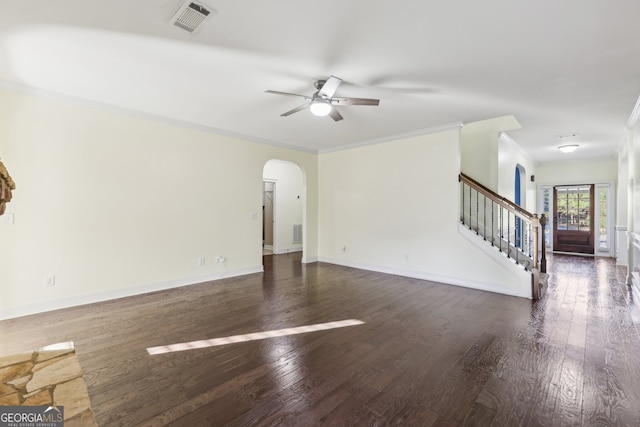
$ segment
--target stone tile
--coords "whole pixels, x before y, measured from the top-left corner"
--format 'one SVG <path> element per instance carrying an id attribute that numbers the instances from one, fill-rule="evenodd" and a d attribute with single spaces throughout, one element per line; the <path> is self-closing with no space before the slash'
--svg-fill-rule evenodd
<path id="1" fill-rule="evenodd" d="M 36 352 L 35 362 L 38 363 L 58 357 L 69 353 L 73 353 L 75 351 L 72 347 L 71 349 L 58 350 L 48 351 L 40 351 Z"/>
<path id="2" fill-rule="evenodd" d="M 57 385 L 54 390 L 54 405 L 60 406 L 64 406 L 65 418 L 72 418 L 81 413 L 91 408 L 91 404 L 88 395 L 87 389 L 83 379 L 80 377 L 68 382 Z"/>
<path id="3" fill-rule="evenodd" d="M 15 379 L 23 376 L 30 371 L 33 366 L 33 362 L 28 361 L 0 368 L 0 383 L 6 383 Z"/>
<path id="4" fill-rule="evenodd" d="M 6 395 L 14 393 L 16 391 L 15 387 L 11 387 L 10 385 L 0 383 L 0 397 L 6 396 Z"/>
<path id="5" fill-rule="evenodd" d="M 0 367 L 4 367 L 15 364 L 23 362 L 29 361 L 33 358 L 33 353 L 27 353 L 21 354 L 0 357 Z"/>
<path id="6" fill-rule="evenodd" d="M 75 378 L 82 376 L 82 371 L 74 352 L 69 355 L 47 361 L 40 364 L 36 364 L 33 368 L 33 376 L 26 386 L 27 393 L 46 386 L 60 383 Z"/>
<path id="7" fill-rule="evenodd" d="M 74 351 L 75 349 L 75 343 L 72 341 L 68 341 L 66 342 L 61 342 L 53 344 L 48 345 L 40 348 L 41 349 L 36 350 L 37 352 L 54 351 L 62 350 L 65 351 Z"/>
<path id="8" fill-rule="evenodd" d="M 24 387 L 31 377 L 31 373 L 29 372 L 26 374 L 28 374 L 29 375 L 18 378 L 17 378 L 11 381 L 7 381 L 7 385 L 8 384 L 20 389 L 24 389 Z"/>
<path id="9" fill-rule="evenodd" d="M 28 397 L 24 396 L 26 397 L 21 406 L 34 406 L 51 405 L 53 402 L 50 391 L 51 390 L 45 389 L 39 391 Z"/>
<path id="10" fill-rule="evenodd" d="M 66 348 L 62 345 L 54 345 L 38 350 L 37 352 L 0 358 L 0 406 L 23 406 L 60 405 L 65 407 L 65 425 L 71 427 L 84 427 L 97 426 L 91 406 L 85 382 L 82 376 L 82 371 L 75 353 L 73 346 Z"/>
<path id="11" fill-rule="evenodd" d="M 81 414 L 71 419 L 66 419 L 64 423 L 65 427 L 98 427 L 98 425 L 95 421 L 94 416 L 91 410 L 87 410 Z M 65 408 L 65 416 L 66 414 L 66 406 Z"/>
<path id="12" fill-rule="evenodd" d="M 0 398 L 0 406 L 16 406 L 20 404 L 20 400 L 17 392 L 12 394 L 11 394 L 1 397 Z"/>

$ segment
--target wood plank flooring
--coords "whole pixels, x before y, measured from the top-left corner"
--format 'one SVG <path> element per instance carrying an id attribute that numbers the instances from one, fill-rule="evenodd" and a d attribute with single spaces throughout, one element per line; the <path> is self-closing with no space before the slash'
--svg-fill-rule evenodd
<path id="1" fill-rule="evenodd" d="M 610 260 L 556 255 L 549 258 L 549 289 L 540 302 L 321 263 L 301 265 L 299 253 L 264 257 L 266 272 L 0 322 L 0 352 L 8 354 L 32 350 L 54 342 L 74 341 L 99 426 L 372 426 L 392 425 L 417 426 L 475 425 L 480 426 L 640 426 L 640 310 L 637 297 L 623 284 L 624 272 Z M 365 324 L 155 355 L 148 354 L 147 348 L 337 321 L 356 318 Z"/>

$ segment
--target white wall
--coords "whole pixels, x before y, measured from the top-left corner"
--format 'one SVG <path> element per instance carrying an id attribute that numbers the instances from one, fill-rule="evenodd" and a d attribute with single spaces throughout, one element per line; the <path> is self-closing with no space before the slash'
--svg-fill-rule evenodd
<path id="1" fill-rule="evenodd" d="M 637 124 L 634 130 L 631 142 L 629 162 L 628 166 L 629 170 L 631 194 L 632 201 L 630 209 L 633 213 L 632 224 L 633 222 L 633 231 L 636 233 L 640 233 L 640 124 Z M 636 260 L 638 265 L 640 265 L 640 261 Z"/>
<path id="2" fill-rule="evenodd" d="M 505 137 L 500 137 L 498 144 L 498 194 L 512 201 L 515 201 L 515 170 L 517 165 L 523 166 L 525 172 L 521 179 L 526 191 L 521 195 L 523 208 L 532 213 L 538 213 L 536 209 L 537 205 L 536 200 L 536 182 L 530 179 L 532 175 L 536 175 L 536 165 L 514 141 Z"/>
<path id="3" fill-rule="evenodd" d="M 273 157 L 294 162 L 304 170 L 306 193 L 304 197 L 306 219 L 304 261 L 317 260 L 317 155 L 250 142 L 53 98 L 0 89 L 0 156 L 17 184 L 13 200 L 6 208 L 15 215 L 15 224 L 0 223 L 0 318 L 10 317 L 255 271 L 262 270 L 261 245 L 262 177 L 264 164 Z M 43 287 L 44 278 L 55 275 L 55 287 Z M 216 254 L 227 257 L 227 264 L 215 264 Z M 206 257 L 205 266 L 198 266 L 199 257 Z"/>
<path id="4" fill-rule="evenodd" d="M 629 199 L 629 183 L 630 185 L 629 156 L 632 153 L 629 138 L 632 138 L 632 134 L 629 132 L 619 152 L 617 169 L 618 167 L 617 178 L 618 185 L 617 192 L 617 206 L 616 225 L 623 227 L 627 227 L 628 223 L 628 211 L 627 211 Z"/>
<path id="5" fill-rule="evenodd" d="M 609 244 L 607 249 L 598 249 L 599 233 L 596 229 L 596 242 L 595 255 L 615 257 L 619 245 L 618 240 L 621 238 L 615 229 L 616 223 L 618 218 L 616 212 L 616 200 L 617 196 L 616 183 L 618 176 L 618 161 L 614 159 L 595 159 L 593 160 L 556 162 L 537 165 L 536 181 L 537 187 L 545 186 L 584 184 L 606 184 L 610 187 L 609 196 L 611 198 L 612 208 L 608 213 L 610 226 L 607 232 Z M 550 221 L 548 226 L 552 233 L 553 226 Z"/>
<path id="6" fill-rule="evenodd" d="M 460 131 L 460 167 L 462 172 L 491 190 L 500 194 L 500 168 L 504 166 L 504 161 L 501 156 L 501 150 L 505 149 L 505 144 L 500 141 L 500 134 L 507 130 L 521 128 L 513 116 L 504 116 L 496 118 L 465 124 Z M 515 168 L 515 163 L 511 169 Z"/>
<path id="7" fill-rule="evenodd" d="M 629 156 L 631 152 L 632 131 L 628 129 L 618 154 L 618 164 L 616 208 L 616 222 L 615 224 L 616 230 L 615 234 L 616 238 L 616 261 L 618 265 L 628 266 L 628 238 L 627 233 L 629 229 L 629 208 L 632 196 L 630 192 Z"/>
<path id="8" fill-rule="evenodd" d="M 627 211 L 628 231 L 634 234 L 628 240 L 629 245 L 628 248 L 628 264 L 630 272 L 632 272 L 633 280 L 631 280 L 631 275 L 628 276 L 628 284 L 633 284 L 637 290 L 640 289 L 640 246 L 638 246 L 638 241 L 640 234 L 640 124 L 636 124 L 634 129 L 629 131 L 626 149 L 628 154 L 626 164 L 628 172 L 627 176 L 628 180 L 626 183 L 628 191 Z"/>
<path id="9" fill-rule="evenodd" d="M 458 129 L 320 155 L 319 162 L 320 189 L 319 248 L 320 260 L 357 267 L 523 296 L 530 296 L 530 283 L 522 285 L 522 271 L 515 272 L 489 257 L 470 242 L 459 228 L 459 188 L 458 179 L 460 156 Z"/>
<path id="10" fill-rule="evenodd" d="M 299 164 L 303 181 L 303 262 L 321 260 L 523 296 L 530 291 L 513 271 L 494 262 L 468 241 L 458 227 L 459 130 L 455 130 L 319 155 L 270 146 L 61 99 L 0 89 L 0 156 L 18 185 L 7 211 L 15 215 L 15 224 L 0 223 L 0 318 L 7 318 L 262 270 L 261 225 L 263 167 L 272 158 Z M 55 276 L 55 287 L 44 287 L 45 278 Z M 214 263 L 217 254 L 228 258 L 225 264 Z M 197 265 L 200 257 L 206 258 L 205 266 Z"/>
<path id="11" fill-rule="evenodd" d="M 498 191 L 498 162 L 498 140 L 499 132 L 492 127 L 487 128 L 487 126 L 481 122 L 467 124 L 460 130 L 460 145 L 461 149 L 460 168 L 463 173 L 488 188 L 496 192 Z"/>
<path id="12" fill-rule="evenodd" d="M 537 166 L 536 181 L 537 185 L 562 185 L 600 183 L 616 181 L 618 172 L 616 159 L 597 159 L 597 160 L 573 162 L 569 161 L 563 162 L 545 163 Z"/>
<path id="13" fill-rule="evenodd" d="M 275 160 L 271 160 L 264 166 L 263 179 L 275 182 L 274 229 L 274 246 L 273 250 L 276 254 L 302 250 L 302 243 L 293 243 L 293 228 L 294 224 L 303 224 L 303 199 L 304 189 L 302 172 L 298 166 L 290 162 Z"/>

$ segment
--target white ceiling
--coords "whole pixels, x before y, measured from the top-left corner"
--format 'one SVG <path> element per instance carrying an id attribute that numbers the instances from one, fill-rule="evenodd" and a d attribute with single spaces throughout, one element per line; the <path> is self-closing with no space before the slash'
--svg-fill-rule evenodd
<path id="1" fill-rule="evenodd" d="M 375 0 L 329 0 L 322 2 L 291 0 L 204 0 L 204 4 L 217 11 L 194 36 L 170 23 L 183 0 L 1 0 L 0 5 L 0 82 L 9 87 L 28 87 L 194 125 L 253 140 L 320 152 L 350 145 L 368 143 L 459 122 L 470 122 L 512 114 L 523 128 L 507 132 L 537 162 L 613 157 L 640 92 L 640 2 L 636 0 L 552 0 L 530 1 L 498 0 L 407 1 Z M 314 81 L 332 75 L 344 79 L 335 96 L 380 98 L 380 106 L 344 106 L 340 110 L 345 119 L 337 123 L 327 117 L 317 118 L 306 110 L 284 118 L 279 115 L 301 104 L 299 99 L 263 93 L 266 89 L 312 95 Z M 571 140 L 582 147 L 569 157 L 557 151 L 558 135 L 580 134 Z"/>

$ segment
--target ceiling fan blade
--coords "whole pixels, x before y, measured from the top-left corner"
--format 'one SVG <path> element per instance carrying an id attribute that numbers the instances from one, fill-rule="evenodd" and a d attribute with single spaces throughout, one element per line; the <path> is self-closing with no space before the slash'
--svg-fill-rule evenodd
<path id="1" fill-rule="evenodd" d="M 310 100 L 313 98 L 303 95 L 290 93 L 277 91 L 270 90 L 266 90 L 265 93 L 269 93 L 272 94 L 289 96 L 300 97 Z"/>
<path id="2" fill-rule="evenodd" d="M 330 117 L 335 121 L 339 121 L 343 119 L 342 115 L 338 112 L 336 108 L 332 108 L 329 114 Z"/>
<path id="3" fill-rule="evenodd" d="M 379 106 L 379 99 L 359 98 L 341 98 L 332 98 L 330 102 L 334 105 L 364 105 Z"/>
<path id="4" fill-rule="evenodd" d="M 301 111 L 306 108 L 310 105 L 310 102 L 299 106 L 280 115 L 284 117 L 285 117 L 295 113 Z"/>
<path id="5" fill-rule="evenodd" d="M 330 76 L 319 90 L 318 94 L 322 96 L 324 95 L 328 98 L 332 98 L 339 86 L 342 82 L 342 80 L 334 76 Z"/>

